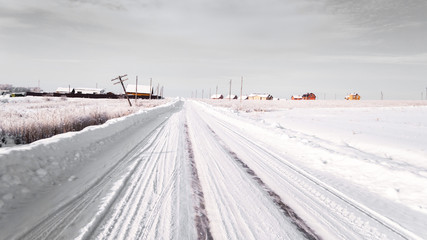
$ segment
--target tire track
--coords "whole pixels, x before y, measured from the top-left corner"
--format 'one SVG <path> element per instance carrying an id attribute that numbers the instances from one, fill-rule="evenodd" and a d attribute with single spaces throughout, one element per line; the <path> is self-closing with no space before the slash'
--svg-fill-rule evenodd
<path id="1" fill-rule="evenodd" d="M 377 238 L 381 239 L 387 236 L 380 232 L 376 228 L 370 225 L 368 221 L 364 220 L 354 215 L 353 211 L 366 216 L 375 223 L 384 227 L 393 235 L 402 239 L 421 239 L 411 232 L 403 228 L 399 225 L 349 198 L 340 192 L 318 180 L 314 177 L 289 162 L 282 159 L 278 156 L 264 148 L 256 144 L 253 140 L 249 139 L 228 126 L 223 122 L 216 118 L 214 118 L 215 122 L 230 132 L 244 141 L 243 145 L 249 145 L 269 156 L 276 161 L 280 162 L 286 166 L 292 172 L 288 172 L 292 181 L 284 180 L 292 184 L 290 185 L 297 184 L 299 189 L 305 189 L 301 192 L 309 198 L 314 198 L 321 202 L 330 208 L 342 222 L 348 223 L 353 230 L 365 238 Z M 270 168 L 275 171 L 274 167 L 282 168 L 275 163 L 271 163 L 267 164 L 259 161 L 258 165 Z M 324 191 L 323 193 L 312 186 L 316 186 Z M 340 202 L 334 202 L 331 198 L 335 198 Z M 330 194 L 330 199 L 325 195 Z M 350 211 L 347 207 L 354 209 Z M 278 176 L 282 179 L 281 175 Z"/>
<path id="2" fill-rule="evenodd" d="M 77 218 L 95 201 L 96 201 L 107 185 L 111 184 L 112 179 L 116 179 L 116 176 L 120 175 L 128 166 L 128 163 L 136 160 L 139 156 L 139 154 L 149 148 L 153 142 L 149 142 L 150 139 L 155 139 L 164 126 L 167 119 L 165 119 L 133 148 L 103 175 L 84 191 L 59 208 L 39 222 L 39 223 L 16 238 L 19 239 L 41 239 L 59 239 L 63 238 L 62 233 L 66 230 L 68 226 L 72 225 Z M 114 197 L 109 205 L 109 206 L 115 201 Z M 126 179 L 121 187 L 123 187 L 126 183 L 127 179 Z M 122 190 L 119 190 L 115 197 L 117 197 L 118 193 Z M 87 233 L 90 237 L 91 232 Z M 149 145 L 145 145 L 148 141 Z M 127 178 L 131 175 L 131 171 Z"/>
<path id="3" fill-rule="evenodd" d="M 203 239 L 213 239 L 210 229 L 209 223 L 209 219 L 206 211 L 205 204 L 204 196 L 200 181 L 197 170 L 197 167 L 194 158 L 192 143 L 190 139 L 189 130 L 187 123 L 184 126 L 185 136 L 186 134 L 186 140 L 188 151 L 188 156 L 190 161 L 192 181 L 193 194 L 195 202 L 194 208 L 195 212 L 195 220 L 197 232 L 198 239 L 202 240 Z"/>
<path id="4" fill-rule="evenodd" d="M 232 158 L 235 161 L 244 169 L 247 174 L 251 176 L 254 181 L 264 190 L 273 202 L 281 211 L 285 216 L 291 219 L 291 221 L 297 228 L 301 233 L 303 233 L 306 238 L 312 240 L 318 240 L 322 239 L 304 222 L 304 220 L 299 217 L 292 208 L 287 205 L 281 200 L 280 196 L 276 193 L 261 180 L 252 169 L 239 158 L 236 153 L 229 149 L 219 136 L 215 132 L 214 130 L 207 125 L 208 128 L 211 132 L 220 145 Z"/>

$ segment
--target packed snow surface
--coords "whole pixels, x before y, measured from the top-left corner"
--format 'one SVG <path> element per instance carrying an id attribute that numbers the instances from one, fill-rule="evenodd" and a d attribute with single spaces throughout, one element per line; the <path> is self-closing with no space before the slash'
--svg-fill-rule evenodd
<path id="1" fill-rule="evenodd" d="M 273 101 L 264 102 L 229 100 L 203 102 L 178 99 L 158 107 L 109 121 L 104 125 L 88 127 L 81 131 L 63 134 L 22 146 L 0 148 L 0 239 L 270 239 L 427 239 L 427 234 L 427 124 L 427 107 L 425 102 L 402 102 L 362 101 L 358 102 L 328 101 L 305 102 Z"/>

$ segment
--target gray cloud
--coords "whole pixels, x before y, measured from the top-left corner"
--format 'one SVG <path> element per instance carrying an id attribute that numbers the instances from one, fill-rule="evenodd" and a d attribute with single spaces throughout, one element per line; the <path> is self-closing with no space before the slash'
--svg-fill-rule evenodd
<path id="1" fill-rule="evenodd" d="M 62 82 L 80 85 L 97 82 L 110 89 L 109 78 L 122 73 L 131 75 L 142 74 L 162 80 L 166 88 L 173 89 L 172 95 L 188 95 L 191 88 L 206 88 L 214 86 L 220 82 L 245 75 L 248 80 L 247 88 L 256 91 L 270 91 L 277 96 L 287 96 L 299 91 L 328 91 L 325 83 L 332 89 L 340 88 L 345 93 L 354 91 L 354 81 L 359 80 L 361 89 L 373 95 L 370 82 L 403 81 L 398 78 L 417 82 L 415 88 L 420 88 L 420 81 L 426 73 L 423 62 L 427 51 L 424 41 L 426 37 L 426 4 L 420 0 L 370 0 L 352 1 L 324 0 L 320 1 L 308 0 L 283 1 L 275 0 L 215 0 L 184 0 L 180 1 L 162 0 L 137 1 L 133 0 L 88 0 L 63 0 L 15 1 L 4 0 L 0 7 L 0 49 L 2 53 L 0 62 L 6 69 L 5 73 L 18 85 L 41 78 L 47 90 L 56 88 Z M 393 77 L 388 73 L 387 68 L 393 69 Z"/>

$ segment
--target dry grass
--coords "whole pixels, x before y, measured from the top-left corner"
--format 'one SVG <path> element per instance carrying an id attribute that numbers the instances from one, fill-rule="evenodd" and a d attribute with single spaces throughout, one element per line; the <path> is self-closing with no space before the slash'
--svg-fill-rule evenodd
<path id="1" fill-rule="evenodd" d="M 47 138 L 62 133 L 73 131 L 78 131 L 88 126 L 102 124 L 110 119 L 128 115 L 136 112 L 142 109 L 154 107 L 168 102 L 170 100 L 138 100 L 137 104 L 133 107 L 129 107 L 127 101 L 123 99 L 76 99 L 40 97 L 27 97 L 25 98 L 0 98 L 0 146 L 8 146 L 16 144 L 25 144 L 33 142 L 40 139 Z"/>

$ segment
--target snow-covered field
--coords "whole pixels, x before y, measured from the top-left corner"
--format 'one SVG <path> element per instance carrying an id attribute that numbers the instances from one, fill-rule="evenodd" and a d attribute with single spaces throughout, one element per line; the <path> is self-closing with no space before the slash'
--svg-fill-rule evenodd
<path id="1" fill-rule="evenodd" d="M 157 106 L 165 103 L 170 100 L 161 100 L 151 101 L 138 99 L 137 104 L 130 108 L 126 99 L 92 99 L 57 97 L 17 97 L 13 98 L 2 96 L 0 98 L 0 137 L 3 141 L 0 142 L 0 146 L 12 146 L 16 142 L 25 143 L 29 143 L 39 139 L 49 137 L 61 133 L 80 130 L 87 126 L 101 124 L 110 119 L 127 115 L 138 111 L 142 109 Z"/>
<path id="2" fill-rule="evenodd" d="M 208 101 L 176 100 L 146 111 L 111 120 L 104 125 L 88 127 L 82 131 L 62 134 L 27 145 L 0 148 L 0 239 L 44 239 L 48 238 L 85 239 L 293 239 L 427 239 L 427 118 L 427 102 L 419 101 L 297 101 Z"/>

